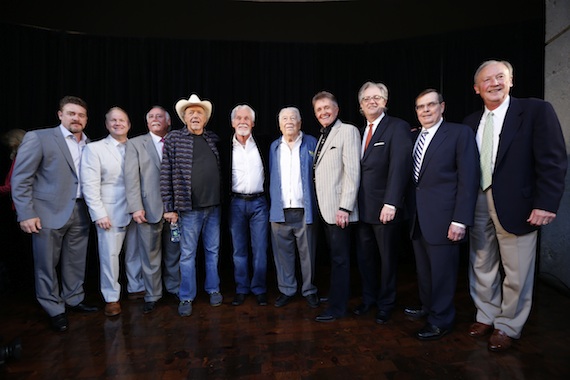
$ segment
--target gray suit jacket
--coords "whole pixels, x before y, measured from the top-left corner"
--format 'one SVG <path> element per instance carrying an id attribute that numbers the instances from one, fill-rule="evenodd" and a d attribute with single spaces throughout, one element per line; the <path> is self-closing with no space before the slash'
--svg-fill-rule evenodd
<path id="1" fill-rule="evenodd" d="M 82 156 L 81 167 L 81 178 L 83 193 L 93 222 L 106 216 L 110 218 L 111 224 L 115 227 L 123 227 L 128 225 L 131 220 L 131 216 L 127 211 L 127 207 L 124 178 L 123 173 L 123 159 L 120 154 L 114 143 L 114 139 L 109 135 L 105 139 L 89 144 L 85 149 Z"/>
<path id="2" fill-rule="evenodd" d="M 161 162 L 150 133 L 127 140 L 127 144 L 125 160 L 125 181 L 127 200 L 127 209 L 130 214 L 140 210 L 145 210 L 145 216 L 149 223 L 159 223 L 163 216 L 163 207 L 160 189 L 160 174 Z"/>
<path id="3" fill-rule="evenodd" d="M 19 221 L 39 217 L 44 228 L 59 229 L 68 221 L 74 209 L 79 181 L 71 154 L 59 126 L 57 127 L 27 132 L 19 148 L 12 177 L 12 194 Z"/>
<path id="4" fill-rule="evenodd" d="M 357 201 L 358 190 L 360 181 L 360 154 L 361 144 L 359 130 L 354 126 L 337 120 L 332 129 L 323 146 L 315 164 L 314 174 L 317 200 L 320 211 L 326 223 L 335 224 L 336 212 L 341 208 L 351 211 L 349 221 L 354 222 L 358 221 L 359 217 Z"/>

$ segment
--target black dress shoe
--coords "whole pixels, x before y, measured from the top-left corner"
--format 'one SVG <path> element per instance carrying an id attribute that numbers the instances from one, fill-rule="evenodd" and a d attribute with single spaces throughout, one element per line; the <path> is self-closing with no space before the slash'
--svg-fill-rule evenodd
<path id="1" fill-rule="evenodd" d="M 418 319 L 422 318 L 428 315 L 428 312 L 424 310 L 420 307 L 406 307 L 404 310 L 404 314 L 408 316 L 413 318 Z"/>
<path id="2" fill-rule="evenodd" d="M 236 294 L 232 302 L 232 305 L 235 306 L 239 306 L 243 304 L 245 300 L 246 296 L 246 294 L 240 293 L 236 293 Z"/>
<path id="3" fill-rule="evenodd" d="M 145 302 L 143 308 L 143 313 L 146 314 L 150 313 L 154 310 L 156 305 L 156 301 L 148 301 L 150 302 Z"/>
<path id="4" fill-rule="evenodd" d="M 315 319 L 315 321 L 320 322 L 332 322 L 336 321 L 337 317 L 334 316 L 334 315 L 326 313 L 322 313 L 324 314 L 317 315 Z"/>
<path id="5" fill-rule="evenodd" d="M 416 333 L 416 337 L 420 340 L 435 340 L 439 339 L 448 333 L 451 330 L 440 328 L 434 325 L 428 323 L 420 330 Z"/>
<path id="6" fill-rule="evenodd" d="M 319 302 L 322 303 L 328 303 L 329 299 L 329 297 L 327 296 L 323 296 L 319 298 Z"/>
<path id="7" fill-rule="evenodd" d="M 310 294 L 305 297 L 308 304 L 311 308 L 317 308 L 319 305 L 320 304 L 319 299 L 316 293 L 314 294 Z"/>
<path id="8" fill-rule="evenodd" d="M 256 298 L 257 302 L 259 306 L 265 306 L 268 304 L 267 297 L 266 293 L 263 293 L 256 296 Z"/>
<path id="9" fill-rule="evenodd" d="M 291 300 L 295 297 L 293 296 L 289 296 L 282 294 L 280 294 L 276 300 L 274 304 L 275 307 L 282 307 L 286 305 L 291 302 Z"/>
<path id="10" fill-rule="evenodd" d="M 51 325 L 54 330 L 58 332 L 63 332 L 67 330 L 68 330 L 68 321 L 65 313 L 61 313 L 61 314 L 51 317 Z"/>
<path id="11" fill-rule="evenodd" d="M 80 303 L 74 306 L 68 306 L 68 310 L 69 309 L 75 312 L 87 313 L 91 313 L 99 311 L 99 308 L 95 306 L 91 306 L 84 303 Z"/>
<path id="12" fill-rule="evenodd" d="M 362 303 L 352 310 L 354 314 L 359 316 L 364 315 L 369 312 L 370 308 L 371 310 L 371 305 L 366 304 Z"/>
<path id="13" fill-rule="evenodd" d="M 377 312 L 375 319 L 376 323 L 380 324 L 384 324 L 388 322 L 390 318 L 390 313 L 381 310 Z"/>

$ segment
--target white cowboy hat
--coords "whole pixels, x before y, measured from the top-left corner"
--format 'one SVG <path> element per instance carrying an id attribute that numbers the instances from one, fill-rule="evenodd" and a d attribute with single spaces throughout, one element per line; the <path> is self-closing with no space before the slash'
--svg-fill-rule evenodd
<path id="1" fill-rule="evenodd" d="M 212 102 L 205 100 L 202 101 L 196 94 L 192 94 L 188 99 L 182 99 L 177 102 L 175 106 L 178 115 L 184 124 L 184 113 L 186 109 L 190 106 L 199 106 L 203 108 L 206 114 L 206 121 L 208 121 L 211 115 L 212 111 Z"/>

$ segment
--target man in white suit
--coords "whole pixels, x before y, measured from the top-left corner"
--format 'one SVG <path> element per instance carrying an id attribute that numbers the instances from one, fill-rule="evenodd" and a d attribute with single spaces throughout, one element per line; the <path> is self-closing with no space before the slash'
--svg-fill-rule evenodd
<path id="1" fill-rule="evenodd" d="M 12 195 L 21 229 L 32 235 L 36 297 L 39 303 L 51 318 L 52 329 L 61 332 L 68 330 L 68 321 L 65 311 L 66 305 L 73 310 L 83 312 L 95 312 L 98 308 L 84 304 L 84 282 L 89 230 L 89 219 L 79 183 L 79 166 L 82 152 L 88 140 L 83 131 L 87 123 L 87 103 L 76 96 L 66 96 L 60 100 L 58 115 L 61 124 L 54 128 L 49 128 L 27 132 L 19 148 L 12 177 Z M 60 266 L 61 276 L 59 280 L 56 266 Z"/>
<path id="2" fill-rule="evenodd" d="M 338 119 L 339 106 L 334 95 L 323 90 L 314 96 L 312 102 L 316 118 L 322 126 L 314 161 L 314 174 L 316 195 L 318 208 L 323 222 L 330 251 L 331 263 L 331 272 L 328 307 L 324 312 L 316 317 L 317 322 L 331 322 L 345 315 L 349 297 L 349 281 L 351 238 L 350 223 L 358 222 L 358 211 L 357 198 L 360 179 L 360 152 L 361 146 L 359 130 L 354 126 L 344 123 Z"/>
<path id="3" fill-rule="evenodd" d="M 144 292 L 144 285 L 141 274 L 141 261 L 136 242 L 136 229 L 131 217 L 127 210 L 127 205 L 124 176 L 124 157 L 126 148 L 127 134 L 130 128 L 130 121 L 125 111 L 117 107 L 112 107 L 105 116 L 105 124 L 109 134 L 105 139 L 98 141 L 87 146 L 83 154 L 81 165 L 81 179 L 84 196 L 92 219 L 95 223 L 97 230 L 100 265 L 100 280 L 101 292 L 106 303 L 105 310 L 105 315 L 110 317 L 121 314 L 121 308 L 119 303 L 121 287 L 118 281 L 119 277 L 119 255 L 125 242 L 125 264 L 129 293 L 133 294 Z"/>
<path id="4" fill-rule="evenodd" d="M 174 295 L 178 294 L 180 283 L 179 263 L 180 251 L 179 244 L 170 240 L 170 224 L 164 223 L 163 214 L 163 206 L 160 191 L 160 171 L 164 139 L 170 128 L 171 118 L 167 111 L 161 106 L 153 106 L 146 115 L 147 126 L 149 133 L 128 140 L 126 145 L 125 168 L 125 181 L 128 211 L 136 223 L 139 247 L 142 251 L 143 278 L 146 291 L 143 313 L 149 313 L 153 311 L 156 303 L 162 296 L 162 276 L 167 291 Z M 161 277 L 161 256 L 164 263 L 164 273 Z"/>

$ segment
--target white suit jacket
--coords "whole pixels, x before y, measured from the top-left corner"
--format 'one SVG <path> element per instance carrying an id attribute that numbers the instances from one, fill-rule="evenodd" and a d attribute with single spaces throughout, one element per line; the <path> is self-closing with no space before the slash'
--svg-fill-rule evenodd
<path id="1" fill-rule="evenodd" d="M 330 132 L 315 163 L 315 188 L 319 209 L 326 223 L 335 224 L 336 212 L 341 208 L 351 211 L 349 218 L 349 222 L 355 222 L 359 220 L 357 199 L 360 180 L 360 162 L 361 140 L 357 127 L 337 120 Z"/>
<path id="2" fill-rule="evenodd" d="M 81 164 L 81 180 L 83 193 L 92 221 L 108 216 L 113 227 L 123 227 L 128 225 L 131 221 L 131 217 L 127 210 L 127 206 L 124 177 L 124 161 L 116 146 L 115 140 L 109 135 L 104 139 L 87 145 L 83 152 Z"/>

